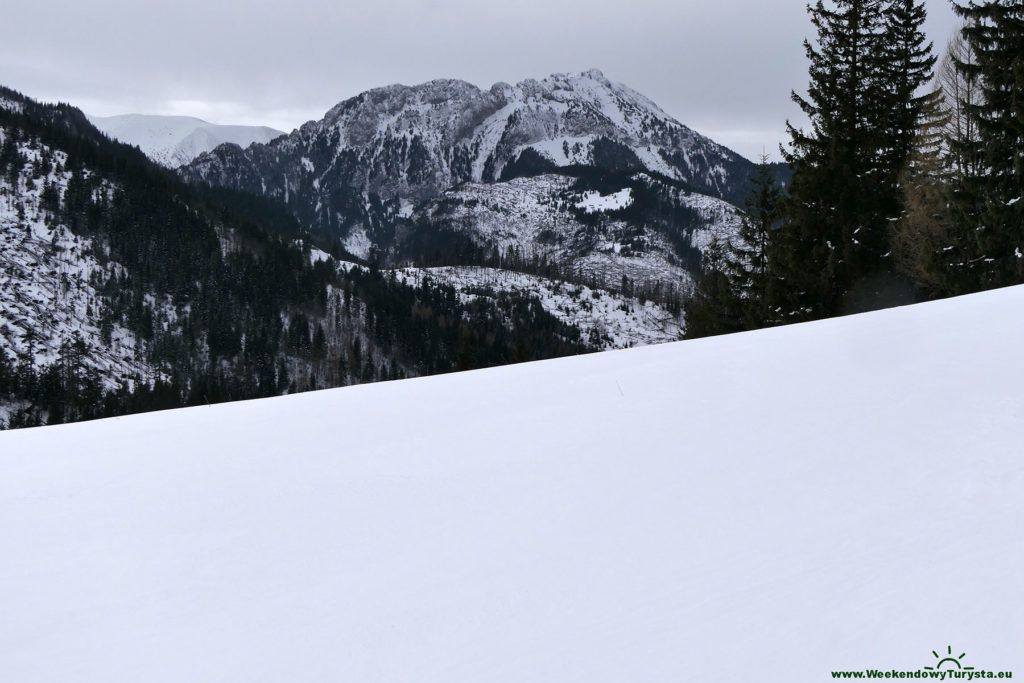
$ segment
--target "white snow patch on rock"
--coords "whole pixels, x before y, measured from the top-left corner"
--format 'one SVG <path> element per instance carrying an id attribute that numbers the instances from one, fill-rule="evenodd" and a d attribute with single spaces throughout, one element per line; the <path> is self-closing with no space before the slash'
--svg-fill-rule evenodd
<path id="1" fill-rule="evenodd" d="M 348 252 L 360 258 L 364 259 L 369 258 L 372 242 L 363 226 L 358 226 L 353 228 L 347 237 L 343 240 L 342 245 Z"/>
<path id="2" fill-rule="evenodd" d="M 595 191 L 591 191 L 585 192 L 580 200 L 575 204 L 576 208 L 583 210 L 587 213 L 592 213 L 605 212 L 619 210 L 626 208 L 633 203 L 632 188 L 625 188 L 609 195 L 602 195 Z"/>

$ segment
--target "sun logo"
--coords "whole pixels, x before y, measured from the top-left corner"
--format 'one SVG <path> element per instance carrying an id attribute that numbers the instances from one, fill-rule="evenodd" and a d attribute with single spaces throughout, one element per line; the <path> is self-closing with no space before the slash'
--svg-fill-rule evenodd
<path id="1" fill-rule="evenodd" d="M 964 658 L 966 653 L 962 653 L 957 657 L 952 657 L 952 649 L 949 645 L 947 648 L 947 657 L 942 657 L 938 652 L 933 651 L 934 657 L 939 660 L 935 667 L 929 666 L 923 667 L 927 670 L 942 670 L 944 665 L 950 665 L 946 668 L 955 668 L 959 670 L 973 670 L 975 667 L 963 667 L 960 661 Z"/>

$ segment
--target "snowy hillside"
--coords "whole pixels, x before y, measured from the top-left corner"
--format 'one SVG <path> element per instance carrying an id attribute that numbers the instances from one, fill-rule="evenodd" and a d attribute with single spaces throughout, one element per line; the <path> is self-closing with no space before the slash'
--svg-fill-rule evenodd
<path id="1" fill-rule="evenodd" d="M 61 169 L 67 155 L 36 142 L 19 142 L 13 147 L 35 174 L 5 174 L 0 180 L 0 352 L 10 360 L 21 359 L 37 372 L 74 354 L 80 356 L 85 370 L 96 375 L 107 389 L 158 375 L 143 359 L 141 341 L 118 322 L 101 323 L 102 302 L 97 283 L 124 274 L 123 266 L 108 259 L 104 249 L 89 238 L 73 234 L 52 206 L 65 194 L 72 174 Z M 173 318 L 173 308 L 152 302 L 160 322 Z M 6 422 L 13 406 L 0 399 L 0 423 Z M 0 144 L 7 140 L 8 132 L 0 127 Z"/>
<path id="2" fill-rule="evenodd" d="M 425 279 L 454 287 L 465 299 L 481 297 L 494 298 L 505 292 L 537 298 L 545 310 L 567 324 L 577 326 L 590 345 L 598 349 L 617 349 L 676 341 L 681 338 L 684 330 L 682 316 L 671 312 L 656 303 L 598 289 L 501 269 L 473 267 L 439 267 L 435 268 L 407 268 L 396 271 L 398 279 L 420 287 Z"/>
<path id="3" fill-rule="evenodd" d="M 1019 436 L 1024 422 L 1023 287 L 788 328 L 487 370 L 49 428 L 0 433 L 0 591 L 0 681 L 36 682 L 324 681 L 442 682 L 824 681 L 835 671 L 923 671 L 925 667 L 971 666 L 980 671 L 1022 671 L 1024 470 Z"/>
<path id="4" fill-rule="evenodd" d="M 122 142 L 139 147 L 146 155 L 163 166 L 174 168 L 190 162 L 202 153 L 212 150 L 221 144 L 231 143 L 244 148 L 255 142 L 265 143 L 285 134 L 281 131 L 266 127 L 211 124 L 195 117 L 128 114 L 108 117 L 89 117 L 90 122 L 107 135 Z"/>
<path id="5" fill-rule="evenodd" d="M 740 211 L 723 200 L 675 189 L 669 191 L 676 213 L 669 221 L 650 208 L 634 207 L 634 190 L 630 186 L 608 192 L 576 190 L 574 178 L 558 175 L 542 175 L 492 184 L 466 183 L 443 193 L 440 197 L 417 208 L 412 219 L 426 224 L 431 231 L 442 230 L 466 236 L 480 246 L 507 254 L 516 252 L 524 258 L 542 258 L 557 264 L 575 277 L 607 286 L 617 286 L 624 276 L 635 283 L 671 285 L 685 291 L 692 285 L 693 259 L 688 262 L 683 257 L 703 250 L 715 235 L 724 240 L 735 240 L 741 221 Z M 653 186 L 665 191 L 666 187 L 642 173 L 628 180 L 649 193 Z M 634 214 L 623 213 L 633 207 Z"/>

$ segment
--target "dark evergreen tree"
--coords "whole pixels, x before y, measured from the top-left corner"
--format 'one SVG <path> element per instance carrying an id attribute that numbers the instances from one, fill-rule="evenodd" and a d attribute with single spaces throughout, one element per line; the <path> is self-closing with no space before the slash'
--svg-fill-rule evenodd
<path id="1" fill-rule="evenodd" d="M 931 80 L 936 60 L 931 42 L 926 43 L 923 27 L 927 14 L 922 0 L 892 0 L 885 13 L 884 37 L 881 64 L 890 102 L 887 108 L 887 125 L 882 129 L 881 160 L 889 176 L 889 184 L 898 186 L 915 145 L 918 140 L 919 126 L 923 111 L 936 96 L 931 91 L 919 94 L 920 89 Z M 888 213 L 890 218 L 898 216 L 902 209 L 902 191 L 887 194 L 893 205 Z"/>
<path id="2" fill-rule="evenodd" d="M 462 326 L 460 329 L 455 353 L 454 364 L 455 371 L 463 371 L 472 369 L 476 367 L 476 363 L 473 351 L 473 337 L 472 333 L 468 327 Z"/>
<path id="3" fill-rule="evenodd" d="M 832 11 L 820 0 L 809 11 L 818 35 L 816 44 L 805 41 L 811 79 L 806 98 L 794 92 L 792 97 L 810 119 L 811 130 L 806 133 L 787 124 L 791 139 L 791 149 L 783 153 L 792 170 L 784 238 L 788 260 L 780 265 L 779 279 L 786 284 L 779 303 L 782 314 L 792 320 L 825 317 L 841 310 L 843 297 L 860 271 L 868 266 L 861 233 L 878 223 L 877 206 L 869 189 L 882 186 L 884 177 L 877 166 L 878 112 L 883 100 L 875 58 L 881 51 L 882 4 L 874 0 L 839 0 Z"/>
<path id="4" fill-rule="evenodd" d="M 684 338 L 691 339 L 743 331 L 742 319 L 744 302 L 733 288 L 727 269 L 727 256 L 728 243 L 716 236 L 704 252 L 701 274 L 692 294 L 683 307 L 686 324 Z"/>
<path id="5" fill-rule="evenodd" d="M 829 7 L 821 0 L 808 9 L 818 34 L 816 42 L 804 41 L 809 63 L 810 82 L 806 98 L 793 92 L 793 98 L 811 120 L 808 133 L 787 124 L 792 148 L 782 151 L 793 172 L 785 209 L 786 219 L 779 240 L 782 255 L 774 274 L 779 287 L 768 302 L 781 320 L 790 321 L 817 318 L 886 305 L 882 286 L 889 273 L 888 226 L 900 213 L 898 176 L 906 161 L 922 103 L 913 94 L 930 76 L 931 61 L 919 30 L 924 12 L 919 4 L 902 0 L 837 0 Z"/>
<path id="6" fill-rule="evenodd" d="M 773 285 L 769 261 L 778 257 L 774 254 L 775 233 L 779 226 L 782 192 L 773 176 L 767 155 L 762 155 L 757 171 L 752 180 L 752 188 L 746 202 L 745 213 L 736 240 L 731 241 L 725 263 L 725 268 L 733 295 L 742 300 L 740 324 L 744 329 L 756 329 L 771 324 L 775 319 L 768 306 L 769 296 L 768 291 Z"/>
<path id="7" fill-rule="evenodd" d="M 977 130 L 977 140 L 963 140 L 955 151 L 969 161 L 977 160 L 979 174 L 963 176 L 955 188 L 960 229 L 961 262 L 967 271 L 973 290 L 1024 282 L 1024 0 L 993 0 L 955 5 L 957 12 L 967 21 L 962 31 L 974 60 L 970 63 L 961 61 L 956 65 L 964 77 L 978 84 L 981 98 L 965 107 L 966 115 Z"/>

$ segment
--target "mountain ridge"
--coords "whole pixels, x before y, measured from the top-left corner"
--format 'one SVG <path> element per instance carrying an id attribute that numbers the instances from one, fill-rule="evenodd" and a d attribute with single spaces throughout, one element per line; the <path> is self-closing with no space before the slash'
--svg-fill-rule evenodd
<path id="1" fill-rule="evenodd" d="M 574 74 L 555 74 L 540 80 L 527 79 L 515 85 L 499 82 L 485 90 L 464 81 L 440 78 L 415 86 L 391 85 L 369 90 L 339 102 L 319 120 L 307 122 L 288 135 L 244 150 L 228 146 L 217 147 L 179 170 L 184 178 L 270 196 L 289 204 L 299 219 L 323 233 L 343 237 L 353 225 L 375 218 L 367 204 L 409 201 L 419 203 L 463 182 L 493 183 L 502 180 L 504 171 L 519 163 L 539 163 L 554 169 L 583 164 L 610 171 L 650 171 L 682 183 L 693 190 L 741 205 L 754 163 L 673 119 L 651 100 L 625 85 L 613 82 L 596 69 Z"/>
<path id="2" fill-rule="evenodd" d="M 132 113 L 112 116 L 88 116 L 90 122 L 107 135 L 122 142 L 139 147 L 149 158 L 168 168 L 176 168 L 190 162 L 202 153 L 209 151 L 222 144 L 236 144 L 244 148 L 253 142 L 267 142 L 286 133 L 270 127 L 214 124 L 194 116 L 169 116 Z"/>

